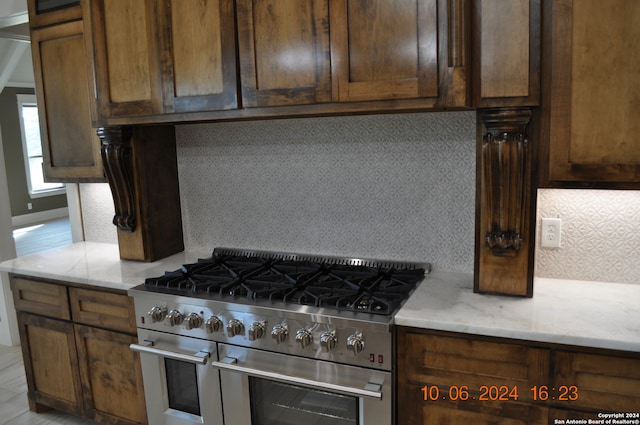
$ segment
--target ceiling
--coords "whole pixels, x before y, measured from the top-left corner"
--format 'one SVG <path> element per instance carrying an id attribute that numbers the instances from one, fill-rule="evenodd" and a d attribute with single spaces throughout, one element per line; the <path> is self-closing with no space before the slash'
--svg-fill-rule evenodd
<path id="1" fill-rule="evenodd" d="M 0 6 L 0 92 L 6 87 L 34 87 L 34 78 L 29 38 L 28 17 L 26 5 L 26 0 L 3 0 Z"/>

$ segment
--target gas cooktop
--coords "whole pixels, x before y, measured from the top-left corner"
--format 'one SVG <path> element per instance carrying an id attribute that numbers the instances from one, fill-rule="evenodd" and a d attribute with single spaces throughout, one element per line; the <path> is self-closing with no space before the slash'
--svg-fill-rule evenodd
<path id="1" fill-rule="evenodd" d="M 323 308 L 384 315 L 392 314 L 430 270 L 430 264 L 382 262 L 375 260 L 347 259 L 336 257 L 286 254 L 258 251 L 243 251 L 225 248 L 216 248 L 211 258 L 201 259 L 195 263 L 183 265 L 179 270 L 167 272 L 162 276 L 146 279 L 145 284 L 146 290 L 190 297 L 213 299 L 232 302 L 248 302 L 255 301 L 280 302 L 290 305 L 303 305 Z"/>

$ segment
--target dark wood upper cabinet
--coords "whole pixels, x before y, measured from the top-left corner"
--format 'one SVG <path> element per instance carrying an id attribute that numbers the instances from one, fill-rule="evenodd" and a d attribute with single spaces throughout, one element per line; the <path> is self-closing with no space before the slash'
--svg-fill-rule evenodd
<path id="1" fill-rule="evenodd" d="M 472 5 L 473 74 L 472 89 L 473 106 L 483 108 L 491 107 L 538 106 L 540 101 L 540 55 L 541 7 L 540 0 L 473 0 Z"/>
<path id="2" fill-rule="evenodd" d="M 613 0 L 605 2 L 594 0 L 545 0 L 543 10 L 543 86 L 544 98 L 542 119 L 541 168 L 544 185 L 555 187 L 617 187 L 640 188 L 640 121 L 637 114 L 640 109 L 640 52 L 637 47 L 640 40 L 640 2 L 633 0 Z"/>
<path id="3" fill-rule="evenodd" d="M 130 117 L 228 109 L 237 107 L 236 67 L 235 62 L 235 32 L 233 2 L 229 0 L 96 0 L 91 2 L 93 46 L 95 53 L 98 113 L 100 122 L 119 117 Z"/>
<path id="4" fill-rule="evenodd" d="M 161 82 L 158 48 L 154 30 L 157 2 L 144 0 L 96 0 L 91 2 L 91 28 L 95 58 L 98 111 L 98 120 L 111 117 L 148 115 L 162 113 Z"/>
<path id="5" fill-rule="evenodd" d="M 233 0 L 161 0 L 159 10 L 160 36 L 164 37 L 161 49 L 161 70 L 163 89 L 164 113 L 192 112 L 237 108 L 236 57 L 234 15 Z"/>
<path id="6" fill-rule="evenodd" d="M 400 0 L 396 1 L 374 0 L 331 0 L 331 40 L 333 101 L 344 102 L 379 100 L 425 99 L 424 105 L 429 107 L 448 106 L 467 106 L 466 64 L 466 50 L 464 40 L 466 36 L 465 2 L 453 0 Z"/>
<path id="7" fill-rule="evenodd" d="M 105 181 L 100 153 L 100 142 L 92 126 L 92 116 L 91 112 L 93 88 L 91 53 L 86 49 L 85 22 L 76 12 L 82 11 L 79 6 L 36 15 L 32 23 L 63 21 L 41 28 L 33 28 L 31 32 L 31 44 L 41 137 L 45 180 L 55 182 L 86 182 Z M 29 11 L 35 11 L 35 1 L 29 1 Z M 58 17 L 53 21 L 49 19 L 53 14 Z"/>
<path id="8" fill-rule="evenodd" d="M 329 42 L 329 0 L 237 0 L 239 56 L 241 73 L 242 104 L 246 107 L 311 104 L 331 101 L 331 76 Z"/>

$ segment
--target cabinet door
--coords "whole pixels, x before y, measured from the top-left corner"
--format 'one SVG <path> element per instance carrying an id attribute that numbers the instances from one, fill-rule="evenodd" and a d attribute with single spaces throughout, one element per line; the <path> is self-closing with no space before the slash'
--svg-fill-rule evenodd
<path id="1" fill-rule="evenodd" d="M 474 57 L 472 87 L 474 107 L 531 106 L 539 105 L 540 89 L 540 0 L 474 0 L 472 15 Z"/>
<path id="2" fill-rule="evenodd" d="M 29 402 L 31 410 L 38 411 L 40 406 L 46 406 L 78 415 L 82 415 L 82 397 L 73 325 L 67 322 L 47 318 L 18 311 L 18 322 L 28 389 Z"/>
<path id="3" fill-rule="evenodd" d="M 574 400 L 557 400 L 556 403 L 571 409 L 585 408 L 600 411 L 627 412 L 636 412 L 640 403 L 640 358 L 628 358 L 579 353 L 557 352 L 555 356 L 555 373 L 553 388 L 558 388 L 562 386 L 576 386 L 576 392 L 568 395 L 573 395 Z"/>
<path id="4" fill-rule="evenodd" d="M 91 29 L 95 59 L 98 111 L 99 119 L 113 117 L 131 117 L 162 113 L 162 106 L 159 55 L 155 29 L 157 0 L 91 0 Z"/>
<path id="5" fill-rule="evenodd" d="M 93 90 L 93 79 L 89 77 L 91 68 L 90 55 L 86 50 L 83 21 L 79 20 L 40 29 L 31 32 L 31 43 L 38 108 L 40 120 L 40 135 L 42 144 L 45 179 L 49 181 L 71 182 L 104 181 L 102 162 L 100 155 L 100 142 L 92 125 L 91 109 Z"/>
<path id="6" fill-rule="evenodd" d="M 329 10 L 328 0 L 238 0 L 238 35 L 243 105 L 248 107 L 305 104 L 327 102 L 331 100 L 331 71 L 330 66 L 328 14 Z"/>
<path id="7" fill-rule="evenodd" d="M 163 85 L 165 112 L 187 112 L 229 109 L 237 107 L 236 61 L 234 5 L 232 0 L 161 0 L 159 11 L 160 36 L 164 37 L 161 49 Z"/>
<path id="8" fill-rule="evenodd" d="M 640 42 L 640 3 L 636 0 L 613 0 L 605 2 L 594 0 L 547 0 L 545 10 L 543 33 L 548 35 L 544 40 L 543 51 L 551 57 L 543 75 L 549 100 L 543 115 L 543 141 L 548 144 L 549 178 L 550 182 L 578 182 L 604 186 L 619 183 L 633 183 L 633 187 L 640 187 L 640 121 L 637 116 L 640 105 L 640 52 L 637 47 Z"/>
<path id="9" fill-rule="evenodd" d="M 467 102 L 465 75 L 453 75 L 453 70 L 460 65 L 463 71 L 465 59 L 463 2 L 434 0 L 331 0 L 331 40 L 333 95 L 335 101 L 360 101 L 394 99 L 429 99 L 424 106 L 463 106 Z"/>
<path id="10" fill-rule="evenodd" d="M 81 375 L 82 389 L 87 417 L 102 423 L 123 424 L 147 424 L 147 419 L 141 369 L 139 355 L 128 348 L 130 344 L 136 342 L 136 338 L 133 336 L 75 324 L 75 331 Z"/>
<path id="11" fill-rule="evenodd" d="M 548 409 L 544 406 L 533 401 L 530 388 L 542 382 L 548 384 L 549 356 L 548 350 L 513 344 L 479 340 L 468 338 L 433 335 L 417 329 L 399 327 L 398 332 L 398 424 L 501 424 L 547 424 Z"/>

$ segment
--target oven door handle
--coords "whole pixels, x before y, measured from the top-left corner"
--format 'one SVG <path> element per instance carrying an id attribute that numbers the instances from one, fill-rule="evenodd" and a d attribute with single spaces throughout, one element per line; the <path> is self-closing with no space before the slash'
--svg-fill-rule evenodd
<path id="1" fill-rule="evenodd" d="M 202 365 L 206 364 L 210 356 L 209 352 L 202 350 L 192 355 L 188 354 L 178 353 L 156 348 L 150 345 L 131 344 L 129 348 L 134 351 L 142 353 L 150 354 L 167 358 L 174 360 L 182 361 Z"/>
<path id="2" fill-rule="evenodd" d="M 217 368 L 234 372 L 242 373 L 256 377 L 270 379 L 287 383 L 304 385 L 337 392 L 352 396 L 373 398 L 378 400 L 382 400 L 381 384 L 368 382 L 363 388 L 356 388 L 348 386 L 333 384 L 311 379 L 287 375 L 238 365 L 236 358 L 226 357 L 220 361 L 212 361 L 211 365 Z"/>

